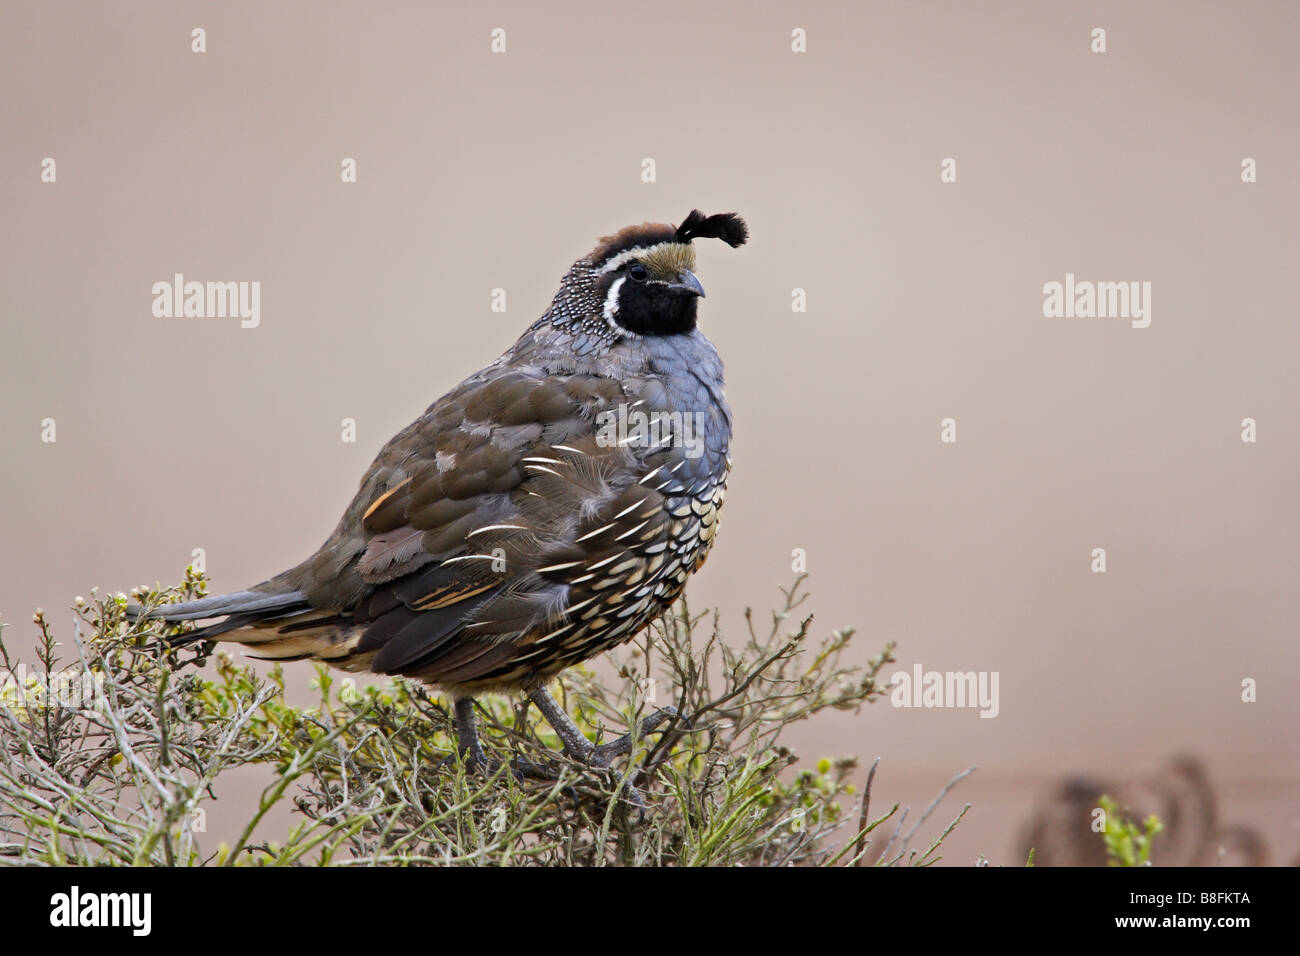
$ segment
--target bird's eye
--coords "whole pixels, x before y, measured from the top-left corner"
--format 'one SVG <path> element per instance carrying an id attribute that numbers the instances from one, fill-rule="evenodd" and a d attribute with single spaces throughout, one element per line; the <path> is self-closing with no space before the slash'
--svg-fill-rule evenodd
<path id="1" fill-rule="evenodd" d="M 641 281 L 645 280 L 648 276 L 648 271 L 644 265 L 638 262 L 634 262 L 629 269 L 629 274 L 634 280 Z"/>

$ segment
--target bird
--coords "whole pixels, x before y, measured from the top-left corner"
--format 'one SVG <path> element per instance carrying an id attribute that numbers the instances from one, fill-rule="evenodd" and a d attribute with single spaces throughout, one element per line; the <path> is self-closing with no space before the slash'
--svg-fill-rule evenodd
<path id="1" fill-rule="evenodd" d="M 457 750 L 468 766 L 491 769 L 477 731 L 474 701 L 486 693 L 526 694 L 556 731 L 564 754 L 593 767 L 606 767 L 633 748 L 632 733 L 599 746 L 589 741 L 548 689 L 560 672 L 632 639 L 675 602 L 690 575 L 703 565 L 715 538 L 731 465 L 732 413 L 725 397 L 722 358 L 696 323 L 704 288 L 695 274 L 695 239 L 719 239 L 735 249 L 748 240 L 748 226 L 737 213 L 706 215 L 695 208 L 678 225 L 643 222 L 602 238 L 564 274 L 548 309 L 495 361 L 461 381 L 381 448 L 334 530 L 316 552 L 297 565 L 245 590 L 174 604 L 127 608 L 128 618 L 201 623 L 167 638 L 173 646 L 218 640 L 242 643 L 250 657 L 281 661 L 312 659 L 349 671 L 412 678 L 443 692 L 451 702 Z M 677 713 L 667 706 L 642 719 L 639 736 L 650 733 Z"/>

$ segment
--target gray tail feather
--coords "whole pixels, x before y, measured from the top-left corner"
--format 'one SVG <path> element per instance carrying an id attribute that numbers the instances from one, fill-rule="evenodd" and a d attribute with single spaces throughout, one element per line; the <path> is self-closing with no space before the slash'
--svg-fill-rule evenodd
<path id="1" fill-rule="evenodd" d="M 140 606 L 129 606 L 126 610 L 127 617 L 132 620 L 141 618 L 162 620 L 171 623 L 175 623 L 221 617 L 226 619 L 169 638 L 168 642 L 174 645 L 181 645 L 210 639 L 218 635 L 252 624 L 298 614 L 312 609 L 301 592 L 297 591 L 276 594 L 248 590 L 181 603 L 161 606 L 146 612 Z"/>

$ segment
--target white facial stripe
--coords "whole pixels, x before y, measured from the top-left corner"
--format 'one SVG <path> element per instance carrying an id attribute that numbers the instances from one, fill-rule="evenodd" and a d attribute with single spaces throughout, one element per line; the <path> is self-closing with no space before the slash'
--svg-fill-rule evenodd
<path id="1" fill-rule="evenodd" d="M 620 277 L 611 284 L 604 303 L 602 314 L 607 321 L 612 322 L 615 313 L 617 309 L 619 291 L 622 284 L 626 281 L 626 277 Z"/>
<path id="2" fill-rule="evenodd" d="M 677 244 L 674 242 L 663 242 L 653 246 L 633 248 L 619 253 L 606 262 L 597 274 L 605 274 L 613 271 L 629 260 L 646 255 L 665 246 Z"/>

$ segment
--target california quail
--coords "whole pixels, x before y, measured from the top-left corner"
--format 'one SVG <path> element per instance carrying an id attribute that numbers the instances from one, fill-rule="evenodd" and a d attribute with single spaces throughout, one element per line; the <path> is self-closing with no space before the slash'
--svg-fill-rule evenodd
<path id="1" fill-rule="evenodd" d="M 245 591 L 153 609 L 148 616 L 174 622 L 220 619 L 175 637 L 183 643 L 221 638 L 250 646 L 255 657 L 278 660 L 317 659 L 348 670 L 413 677 L 442 688 L 453 700 L 460 751 L 475 764 L 484 764 L 473 717 L 473 698 L 483 692 L 526 691 L 558 732 L 569 755 L 599 766 L 631 748 L 627 737 L 598 748 L 590 744 L 545 688 L 557 673 L 631 638 L 677 599 L 689 575 L 703 564 L 716 532 L 730 463 L 731 420 L 718 352 L 696 326 L 697 301 L 705 293 L 694 273 L 694 238 L 720 238 L 735 248 L 747 241 L 746 223 L 734 213 L 705 216 L 696 209 L 678 226 L 643 223 L 605 238 L 568 270 L 550 307 L 501 357 L 451 390 L 381 449 L 334 532 L 317 552 L 297 566 Z M 645 718 L 643 734 L 669 716 L 665 710 Z"/>

